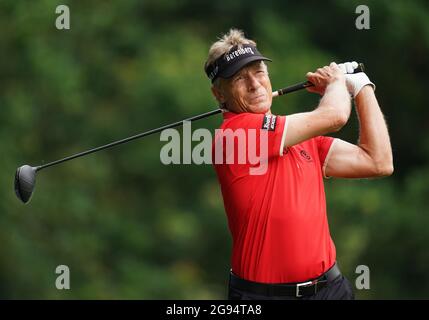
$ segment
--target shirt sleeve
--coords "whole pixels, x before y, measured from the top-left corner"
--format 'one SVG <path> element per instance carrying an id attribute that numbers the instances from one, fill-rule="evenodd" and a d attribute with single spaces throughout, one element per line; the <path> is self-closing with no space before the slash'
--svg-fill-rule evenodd
<path id="1" fill-rule="evenodd" d="M 319 136 L 315 138 L 318 150 L 319 158 L 323 175 L 325 178 L 329 178 L 329 177 L 325 175 L 325 171 L 327 164 L 328 163 L 333 144 L 334 144 L 336 139 L 332 137 L 324 136 Z"/>
<path id="2" fill-rule="evenodd" d="M 235 122 L 234 126 L 238 128 L 242 128 L 246 130 L 249 139 L 250 129 L 254 129 L 254 133 L 256 138 L 254 142 L 258 154 L 260 154 L 262 148 L 266 148 L 268 157 L 282 156 L 284 147 L 287 123 L 286 116 L 267 114 L 262 114 L 246 113 Z M 252 138 L 247 140 L 252 144 Z M 263 145 L 266 144 L 267 148 Z"/>

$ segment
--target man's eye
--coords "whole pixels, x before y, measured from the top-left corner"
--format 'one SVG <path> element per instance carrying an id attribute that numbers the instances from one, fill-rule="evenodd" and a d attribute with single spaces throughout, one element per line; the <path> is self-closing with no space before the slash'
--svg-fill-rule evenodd
<path id="1" fill-rule="evenodd" d="M 236 82 L 244 79 L 244 77 L 242 76 L 236 76 L 238 77 L 234 78 L 234 82 Z"/>

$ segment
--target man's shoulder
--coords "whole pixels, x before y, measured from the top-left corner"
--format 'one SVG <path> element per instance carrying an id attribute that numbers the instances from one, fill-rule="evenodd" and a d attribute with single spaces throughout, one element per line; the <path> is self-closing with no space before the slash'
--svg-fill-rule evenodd
<path id="1" fill-rule="evenodd" d="M 260 113 L 247 113 L 249 112 L 238 113 L 226 112 L 224 115 L 224 119 L 222 123 L 220 128 L 224 129 L 228 128 L 232 129 L 245 128 L 258 128 L 263 129 L 264 122 L 273 122 L 278 116 L 276 115 Z"/>
<path id="2" fill-rule="evenodd" d="M 234 122 L 238 121 L 249 120 L 260 118 L 264 116 L 264 114 L 253 113 L 247 112 L 237 113 L 229 112 L 225 112 L 223 115 L 224 119 L 224 123 L 225 121 L 230 122 Z"/>

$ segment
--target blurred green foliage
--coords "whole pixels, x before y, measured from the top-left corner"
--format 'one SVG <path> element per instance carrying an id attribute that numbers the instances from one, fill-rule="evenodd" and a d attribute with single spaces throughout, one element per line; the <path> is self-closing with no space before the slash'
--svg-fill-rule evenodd
<path id="1" fill-rule="evenodd" d="M 331 233 L 337 247 L 337 254 L 344 273 L 354 282 L 356 265 L 368 265 L 371 271 L 371 290 L 356 291 L 357 298 L 429 298 L 428 252 L 429 196 L 429 113 L 427 96 L 429 65 L 429 6 L 427 1 L 314 1 L 296 2 L 280 0 L 250 1 L 144 0 L 108 1 L 22 1 L 2 0 L 0 4 L 0 139 L 2 154 L 0 161 L 0 298 L 97 299 L 202 299 L 225 298 L 231 245 L 220 192 L 214 171 L 210 166 L 183 165 L 165 166 L 160 162 L 159 153 L 164 143 L 154 136 L 70 162 L 40 173 L 32 202 L 23 206 L 13 193 L 13 173 L 22 164 L 38 165 L 152 128 L 214 109 L 216 105 L 202 68 L 211 42 L 232 27 L 239 27 L 258 42 L 260 50 L 275 61 L 269 65 L 274 89 L 302 81 L 305 73 L 330 62 L 354 60 L 365 62 L 370 78 L 377 84 L 377 95 L 389 125 L 395 160 L 395 173 L 391 178 L 375 180 L 328 180 L 326 188 Z M 274 100 L 273 113 L 284 114 L 313 109 L 319 97 L 301 92 Z M 55 267 L 61 264 L 69 265 L 71 272 L 71 291 L 55 289 Z M 55 8 L 61 4 L 69 5 L 71 12 L 71 30 L 57 30 Z M 357 30 L 355 7 L 360 4 L 369 5 L 371 30 Z M 358 140 L 358 121 L 354 114 L 347 127 L 336 135 L 352 143 Z M 222 120 L 216 116 L 193 124 L 193 128 L 204 127 L 215 130 Z"/>

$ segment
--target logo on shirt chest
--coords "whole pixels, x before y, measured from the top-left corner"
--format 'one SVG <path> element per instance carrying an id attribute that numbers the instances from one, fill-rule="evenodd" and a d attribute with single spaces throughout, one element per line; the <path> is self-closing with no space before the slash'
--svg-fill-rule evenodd
<path id="1" fill-rule="evenodd" d="M 299 152 L 301 156 L 304 160 L 308 162 L 312 162 L 313 160 L 310 155 L 310 154 L 305 151 L 306 150 L 302 150 Z"/>

